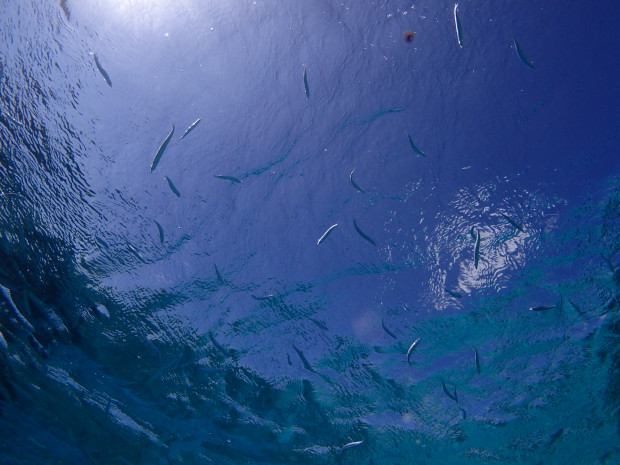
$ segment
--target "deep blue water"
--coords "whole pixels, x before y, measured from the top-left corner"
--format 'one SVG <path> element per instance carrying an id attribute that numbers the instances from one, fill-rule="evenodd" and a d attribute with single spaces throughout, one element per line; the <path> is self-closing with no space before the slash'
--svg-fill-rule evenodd
<path id="1" fill-rule="evenodd" d="M 0 464 L 567 464 L 620 464 L 620 192 L 619 3 L 610 1 L 461 1 L 457 7 L 462 47 L 457 36 L 453 3 L 444 1 L 216 0 L 2 0 L 0 26 Z M 153 160 L 174 126 L 174 132 L 157 163 Z"/>

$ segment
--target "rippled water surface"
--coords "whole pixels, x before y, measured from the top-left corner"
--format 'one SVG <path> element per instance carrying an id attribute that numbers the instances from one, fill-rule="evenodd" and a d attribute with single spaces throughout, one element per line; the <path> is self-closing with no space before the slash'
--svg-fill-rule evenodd
<path id="1" fill-rule="evenodd" d="M 384 1 L 64 0 L 57 2 L 3 0 L 0 9 L 0 462 L 8 464 L 482 464 L 612 464 L 620 462 L 620 196 L 618 4 L 574 1 L 559 5 L 504 1 L 424 2 Z"/>

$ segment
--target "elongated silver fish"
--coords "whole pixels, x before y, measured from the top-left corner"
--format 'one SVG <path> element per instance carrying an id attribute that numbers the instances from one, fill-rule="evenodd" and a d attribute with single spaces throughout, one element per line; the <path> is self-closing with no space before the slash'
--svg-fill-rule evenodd
<path id="1" fill-rule="evenodd" d="M 480 363 L 479 354 L 476 348 L 474 348 L 475 356 L 475 363 L 478 374 L 481 374 L 481 368 Z"/>
<path id="2" fill-rule="evenodd" d="M 350 175 L 350 181 L 354 188 L 360 192 L 362 193 L 366 193 L 366 191 L 362 188 L 354 181 L 353 176 L 355 169 L 353 169 Z"/>
<path id="3" fill-rule="evenodd" d="M 225 285 L 225 282 L 218 269 L 216 264 L 214 264 L 215 271 L 218 282 L 221 285 Z"/>
<path id="4" fill-rule="evenodd" d="M 407 355 L 407 362 L 410 366 L 410 358 L 413 351 L 418 344 L 420 340 L 420 338 L 417 338 L 411 345 L 408 350 Z"/>
<path id="5" fill-rule="evenodd" d="M 414 152 L 421 156 L 426 157 L 427 155 L 420 149 L 415 145 L 410 135 L 407 132 L 407 135 L 410 145 Z"/>
<path id="6" fill-rule="evenodd" d="M 242 183 L 242 181 L 236 177 L 224 175 L 214 175 L 214 177 L 221 179 L 230 181 L 236 183 Z"/>
<path id="7" fill-rule="evenodd" d="M 169 186 L 172 191 L 177 197 L 181 197 L 181 195 L 180 193 L 171 180 L 167 175 L 166 177 L 165 177 L 167 181 Z"/>
<path id="8" fill-rule="evenodd" d="M 445 394 L 451 399 L 458 403 L 458 398 L 456 392 L 456 387 L 454 387 L 454 392 L 452 393 L 449 392 L 445 383 L 443 379 L 441 377 L 442 388 Z"/>
<path id="9" fill-rule="evenodd" d="M 307 70 L 308 69 L 304 68 L 303 80 L 304 80 L 305 93 L 308 99 L 309 99 L 310 95 L 310 93 L 307 75 Z"/>
<path id="10" fill-rule="evenodd" d="M 454 19 L 457 37 L 458 43 L 462 49 L 463 45 L 462 30 L 460 21 L 457 10 L 458 6 L 458 2 L 454 7 Z"/>
<path id="11" fill-rule="evenodd" d="M 477 231 L 476 242 L 475 241 L 474 261 L 475 266 L 476 270 L 478 268 L 480 251 L 480 231 Z"/>
<path id="12" fill-rule="evenodd" d="M 500 213 L 511 225 L 520 231 L 523 232 L 523 227 L 511 218 L 505 214 L 504 213 Z"/>
<path id="13" fill-rule="evenodd" d="M 321 244 L 328 236 L 332 231 L 334 228 L 338 226 L 338 224 L 333 224 L 335 225 L 330 226 L 317 241 L 317 245 Z"/>
<path id="14" fill-rule="evenodd" d="M 396 335 L 391 331 L 389 330 L 385 324 L 384 319 L 382 319 L 382 326 L 385 332 L 394 339 L 397 339 Z"/>
<path id="15" fill-rule="evenodd" d="M 108 74 L 103 68 L 100 63 L 98 57 L 96 53 L 92 53 L 97 68 L 107 84 L 111 87 L 112 87 L 111 79 L 110 78 Z"/>
<path id="16" fill-rule="evenodd" d="M 159 163 L 164 152 L 167 146 L 171 139 L 174 132 L 174 126 L 173 124 L 172 129 L 163 142 L 160 146 L 152 163 L 150 171 L 152 173 L 156 168 Z"/>
<path id="17" fill-rule="evenodd" d="M 355 220 L 353 220 L 354 226 L 359 235 L 367 241 L 373 245 L 376 246 L 376 244 L 374 240 L 363 232 L 358 226 Z"/>
<path id="18" fill-rule="evenodd" d="M 308 371 L 315 372 L 314 370 L 306 358 L 302 351 L 297 348 L 293 343 L 292 345 L 293 349 L 295 350 L 302 362 L 304 366 Z"/>
<path id="19" fill-rule="evenodd" d="M 519 58 L 524 64 L 530 68 L 534 69 L 534 64 L 526 57 L 520 45 L 516 39 L 517 38 L 513 38 L 513 42 L 517 53 Z"/>
<path id="20" fill-rule="evenodd" d="M 156 225 L 158 229 L 160 240 L 160 241 L 163 245 L 164 241 L 164 231 L 162 227 L 158 222 L 154 220 L 154 222 Z"/>
<path id="21" fill-rule="evenodd" d="M 187 136 L 198 124 L 201 120 L 201 118 L 198 118 L 195 122 L 190 125 L 179 140 L 181 140 Z"/>
<path id="22" fill-rule="evenodd" d="M 365 441 L 361 440 L 359 441 L 350 442 L 341 447 L 341 452 L 354 447 L 359 446 Z"/>
<path id="23" fill-rule="evenodd" d="M 551 310 L 557 308 L 557 306 L 555 305 L 550 305 L 548 306 L 533 306 L 529 308 L 529 311 L 538 312 Z"/>

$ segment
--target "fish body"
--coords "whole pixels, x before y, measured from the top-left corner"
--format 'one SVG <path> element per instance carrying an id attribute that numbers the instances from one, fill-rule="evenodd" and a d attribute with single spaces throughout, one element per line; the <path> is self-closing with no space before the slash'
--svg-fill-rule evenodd
<path id="1" fill-rule="evenodd" d="M 143 263 L 147 263 L 145 261 L 139 252 L 133 245 L 128 242 L 127 241 L 127 246 L 130 252 Z"/>
<path id="2" fill-rule="evenodd" d="M 443 379 L 441 378 L 442 387 L 443 391 L 448 397 L 456 402 L 458 402 L 458 398 L 456 392 L 456 387 L 454 388 L 454 392 L 452 393 L 450 393 Z"/>
<path id="3" fill-rule="evenodd" d="M 467 415 L 466 411 L 462 408 L 460 408 L 460 409 L 462 413 L 462 419 L 465 420 L 467 419 Z"/>
<path id="4" fill-rule="evenodd" d="M 160 146 L 152 163 L 150 171 L 152 173 L 156 168 L 159 163 L 164 152 L 167 146 L 171 139 L 174 132 L 174 126 L 173 124 L 172 129 L 163 142 Z"/>
<path id="5" fill-rule="evenodd" d="M 160 240 L 160 241 L 163 245 L 164 241 L 164 231 L 162 227 L 158 222 L 154 220 L 155 223 L 158 229 Z"/>
<path id="6" fill-rule="evenodd" d="M 215 271 L 218 282 L 221 285 L 225 285 L 225 282 L 218 269 L 216 264 L 214 264 Z"/>
<path id="7" fill-rule="evenodd" d="M 304 80 L 305 93 L 307 97 L 308 100 L 310 96 L 310 93 L 307 75 L 307 70 L 308 69 L 304 68 L 303 80 Z"/>
<path id="8" fill-rule="evenodd" d="M 111 79 L 110 78 L 108 74 L 103 68 L 100 63 L 98 57 L 96 53 L 92 53 L 97 68 L 107 84 L 111 87 L 112 87 Z"/>
<path id="9" fill-rule="evenodd" d="M 386 327 L 384 320 L 383 318 L 382 321 L 382 326 L 385 332 L 394 339 L 397 339 L 396 335 Z"/>
<path id="10" fill-rule="evenodd" d="M 355 189 L 362 193 L 366 193 L 366 191 L 362 188 L 355 182 L 353 178 L 353 174 L 355 170 L 353 170 L 350 175 L 350 181 L 351 183 Z"/>
<path id="11" fill-rule="evenodd" d="M 314 370 L 305 357 L 302 351 L 300 350 L 293 344 L 292 346 L 295 351 L 296 351 L 304 366 L 308 371 L 314 372 Z"/>
<path id="12" fill-rule="evenodd" d="M 341 452 L 342 452 L 348 449 L 359 446 L 359 445 L 363 444 L 364 441 L 362 440 L 360 441 L 358 441 L 350 442 L 341 447 Z"/>
<path id="13" fill-rule="evenodd" d="M 242 181 L 236 177 L 224 175 L 214 175 L 216 178 L 230 181 L 236 183 L 242 183 Z"/>
<path id="14" fill-rule="evenodd" d="M 549 305 L 551 306 L 533 306 L 529 308 L 529 311 L 532 311 L 537 312 L 551 310 L 556 308 L 558 306 L 554 305 Z"/>
<path id="15" fill-rule="evenodd" d="M 373 245 L 376 246 L 376 244 L 374 240 L 363 232 L 357 225 L 355 220 L 353 220 L 354 226 L 359 235 L 367 241 Z"/>
<path id="16" fill-rule="evenodd" d="M 271 300 L 269 299 L 275 298 L 275 295 L 273 294 L 267 294 L 269 295 L 261 296 L 252 295 L 252 299 L 253 298 L 258 301 Z"/>
<path id="17" fill-rule="evenodd" d="M 523 227 L 511 218 L 503 213 L 500 213 L 511 225 L 520 231 L 523 232 Z"/>
<path id="18" fill-rule="evenodd" d="M 414 152 L 421 156 L 426 157 L 427 155 L 420 149 L 415 145 L 410 135 L 407 132 L 407 135 L 410 145 Z"/>
<path id="19" fill-rule="evenodd" d="M 481 374 L 481 368 L 480 363 L 479 354 L 476 348 L 474 348 L 475 354 L 475 361 L 476 369 L 478 374 Z"/>
<path id="20" fill-rule="evenodd" d="M 458 43 L 461 48 L 463 47 L 462 29 L 457 9 L 458 7 L 458 2 L 454 7 L 454 19 Z"/>
<path id="21" fill-rule="evenodd" d="M 181 140 L 187 136 L 198 124 L 201 120 L 201 118 L 198 118 L 195 122 L 190 125 L 179 140 Z"/>
<path id="22" fill-rule="evenodd" d="M 167 181 L 169 186 L 172 191 L 177 197 L 181 197 L 181 194 L 170 179 L 168 176 L 165 177 Z"/>
<path id="23" fill-rule="evenodd" d="M 334 228 L 338 226 L 338 224 L 333 224 L 335 225 L 330 226 L 317 241 L 317 245 L 321 244 L 328 236 L 332 231 Z"/>
<path id="24" fill-rule="evenodd" d="M 417 338 L 411 345 L 408 350 L 407 355 L 407 362 L 410 366 L 410 358 L 413 351 L 418 344 L 420 340 L 420 338 Z"/>
<path id="25" fill-rule="evenodd" d="M 519 58 L 524 64 L 530 68 L 534 69 L 534 64 L 526 57 L 520 45 L 516 39 L 517 38 L 513 38 L 513 42 L 517 53 Z"/>
<path id="26" fill-rule="evenodd" d="M 476 269 L 478 268 L 480 252 L 480 241 L 481 241 L 480 237 L 480 233 L 481 232 L 477 231 L 475 246 L 474 255 L 474 264 Z"/>

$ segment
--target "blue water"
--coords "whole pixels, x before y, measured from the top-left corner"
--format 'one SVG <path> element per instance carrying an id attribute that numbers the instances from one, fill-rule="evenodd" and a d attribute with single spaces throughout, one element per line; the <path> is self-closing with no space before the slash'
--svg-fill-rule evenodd
<path id="1" fill-rule="evenodd" d="M 620 204 L 619 5 L 615 2 L 461 1 L 457 11 L 463 37 L 459 47 L 452 2 L 419 2 L 159 0 L 3 0 L 0 19 L 0 463 L 5 464 L 511 464 L 620 464 Z M 155 156 L 174 126 L 174 132 L 157 163 Z"/>

